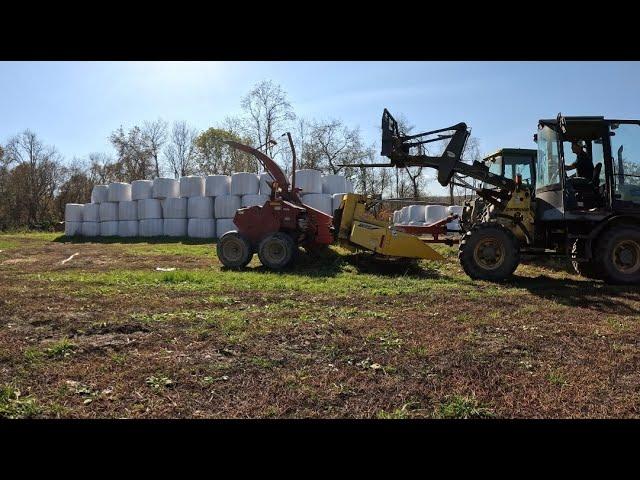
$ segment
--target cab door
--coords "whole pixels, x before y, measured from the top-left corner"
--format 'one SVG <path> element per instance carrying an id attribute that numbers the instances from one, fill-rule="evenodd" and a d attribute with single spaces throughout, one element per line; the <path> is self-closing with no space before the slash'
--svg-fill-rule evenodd
<path id="1" fill-rule="evenodd" d="M 557 130 L 541 123 L 538 129 L 537 140 L 538 151 L 537 158 L 535 190 L 536 206 L 536 218 L 542 221 L 564 221 L 565 206 L 564 189 L 565 174 L 564 176 L 562 142 Z M 560 116 L 558 126 L 560 128 Z"/>

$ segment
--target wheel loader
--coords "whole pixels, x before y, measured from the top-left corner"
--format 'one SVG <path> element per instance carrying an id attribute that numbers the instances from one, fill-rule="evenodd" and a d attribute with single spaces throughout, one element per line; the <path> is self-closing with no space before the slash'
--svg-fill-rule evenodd
<path id="1" fill-rule="evenodd" d="M 512 178 L 501 171 L 493 172 L 490 164 L 477 161 L 469 164 L 462 161 L 461 155 L 470 132 L 465 123 L 415 135 L 405 135 L 391 114 L 385 108 L 382 120 L 382 155 L 390 159 L 390 163 L 373 165 L 379 167 L 425 166 L 436 169 L 439 183 L 444 187 L 452 183 L 469 187 L 468 178 L 481 182 L 476 189 L 477 199 L 466 206 L 461 221 L 464 233 L 459 245 L 459 260 L 465 272 L 473 279 L 502 280 L 513 274 L 523 255 L 559 255 L 569 257 L 578 273 L 590 278 L 598 278 L 610 283 L 633 284 L 640 282 L 640 120 L 608 120 L 601 116 L 565 116 L 558 114 L 556 118 L 540 120 L 534 139 L 537 145 L 532 182 L 523 182 L 522 171 Z M 578 141 L 594 165 L 593 174 L 589 179 L 570 174 L 572 160 L 569 145 Z M 432 156 L 412 153 L 420 144 L 447 140 L 442 155 Z"/>

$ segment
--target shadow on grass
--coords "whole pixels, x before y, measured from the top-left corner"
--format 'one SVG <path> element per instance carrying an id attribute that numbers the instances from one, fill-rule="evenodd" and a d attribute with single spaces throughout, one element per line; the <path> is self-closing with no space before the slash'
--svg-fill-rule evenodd
<path id="1" fill-rule="evenodd" d="M 640 292 L 636 286 L 625 286 L 607 285 L 602 282 L 593 280 L 575 280 L 564 278 L 553 278 L 546 275 L 540 275 L 536 277 L 525 277 L 515 274 L 510 280 L 505 283 L 511 287 L 525 289 L 533 295 L 562 304 L 566 306 L 586 308 L 606 313 L 633 315 L 640 313 L 639 309 L 633 307 L 625 302 L 640 302 Z"/>
<path id="2" fill-rule="evenodd" d="M 563 257 L 550 257 L 541 255 L 539 256 L 530 256 L 522 258 L 521 264 L 533 266 L 542 268 L 556 272 L 560 272 L 572 274 L 576 274 L 569 258 Z"/>
<path id="3" fill-rule="evenodd" d="M 283 273 L 315 278 L 335 277 L 346 271 L 354 271 L 360 274 L 370 274 L 392 278 L 401 277 L 423 280 L 436 279 L 450 279 L 438 271 L 419 264 L 415 261 L 408 260 L 392 261 L 381 261 L 368 254 L 342 254 L 329 250 L 320 255 L 311 255 L 301 251 L 292 267 L 285 269 Z M 250 269 L 255 273 L 273 273 L 273 271 L 261 265 Z"/>
<path id="4" fill-rule="evenodd" d="M 189 237 L 167 237 L 163 236 L 159 237 L 86 237 L 75 236 L 71 237 L 62 235 L 52 240 L 58 243 L 68 243 L 77 244 L 88 243 L 111 244 L 175 244 L 179 243 L 189 245 L 215 245 L 215 239 L 201 239 Z"/>

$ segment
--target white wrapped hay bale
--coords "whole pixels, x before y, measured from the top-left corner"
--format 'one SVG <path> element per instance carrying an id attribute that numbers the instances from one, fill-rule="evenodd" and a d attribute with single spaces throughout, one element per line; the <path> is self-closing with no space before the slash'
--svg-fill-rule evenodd
<path id="1" fill-rule="evenodd" d="M 270 196 L 271 192 L 271 188 L 268 183 L 272 183 L 274 180 L 271 175 L 267 172 L 260 173 L 259 182 L 259 194 L 264 195 Z"/>
<path id="2" fill-rule="evenodd" d="M 322 185 L 322 175 L 320 171 L 311 169 L 304 169 L 300 170 L 296 170 L 296 188 L 300 188 L 303 195 L 310 194 L 320 194 L 323 192 Z M 292 182 L 292 176 L 289 181 Z"/>
<path id="3" fill-rule="evenodd" d="M 129 183 L 119 182 L 109 183 L 108 190 L 108 202 L 118 202 L 131 201 L 131 186 Z"/>
<path id="4" fill-rule="evenodd" d="M 228 232 L 237 230 L 237 227 L 233 221 L 233 219 L 216 219 L 216 228 L 217 238 L 221 238 L 224 234 Z"/>
<path id="5" fill-rule="evenodd" d="M 393 212 L 392 217 L 392 222 L 394 225 L 399 224 L 400 212 L 400 210 L 397 210 Z"/>
<path id="6" fill-rule="evenodd" d="M 197 176 L 182 176 L 179 181 L 179 185 L 180 197 L 184 197 L 188 198 L 195 197 L 203 197 L 205 194 L 205 181 L 203 177 Z"/>
<path id="7" fill-rule="evenodd" d="M 82 235 L 86 237 L 96 237 L 100 235 L 100 222 L 86 221 L 82 223 Z"/>
<path id="8" fill-rule="evenodd" d="M 336 193 L 332 195 L 332 211 L 334 211 L 339 208 L 344 196 L 347 193 Z"/>
<path id="9" fill-rule="evenodd" d="M 354 193 L 354 186 L 350 179 L 346 179 L 346 183 L 347 189 L 346 188 L 347 193 Z"/>
<path id="10" fill-rule="evenodd" d="M 188 220 L 187 233 L 189 237 L 196 238 L 215 238 L 216 234 L 216 219 L 204 219 L 192 218 Z"/>
<path id="11" fill-rule="evenodd" d="M 447 230 L 461 231 L 460 221 L 459 219 L 462 215 L 464 207 L 462 206 L 449 206 L 447 209 L 447 213 L 450 215 L 458 214 L 458 218 L 452 221 L 447 223 Z"/>
<path id="12" fill-rule="evenodd" d="M 160 200 L 156 199 L 144 199 L 138 201 L 138 220 L 158 219 L 162 219 L 162 209 Z"/>
<path id="13" fill-rule="evenodd" d="M 241 208 L 241 197 L 237 195 L 223 195 L 215 198 L 214 205 L 214 214 L 215 218 L 234 218 L 237 209 Z"/>
<path id="14" fill-rule="evenodd" d="M 172 198 L 179 197 L 179 182 L 172 178 L 156 178 L 153 180 L 152 197 L 158 199 Z"/>
<path id="15" fill-rule="evenodd" d="M 322 193 L 329 194 L 334 194 L 348 191 L 347 190 L 347 178 L 341 175 L 334 174 L 330 175 L 326 175 L 322 176 Z"/>
<path id="16" fill-rule="evenodd" d="M 100 236 L 118 236 L 118 227 L 119 221 L 101 221 L 100 224 Z"/>
<path id="17" fill-rule="evenodd" d="M 259 188 L 259 177 L 255 174 L 247 172 L 239 172 L 231 175 L 231 195 L 240 195 L 240 196 L 252 194 L 258 194 Z"/>
<path id="18" fill-rule="evenodd" d="M 134 200 L 130 201 L 125 201 L 119 202 L 118 211 L 118 221 L 138 221 L 138 202 Z"/>
<path id="19" fill-rule="evenodd" d="M 139 200 L 152 198 L 153 190 L 153 180 L 136 180 L 131 183 L 131 200 Z"/>
<path id="20" fill-rule="evenodd" d="M 121 219 L 118 223 L 118 237 L 137 237 L 139 232 L 139 226 L 137 220 L 127 220 L 123 221 Z"/>
<path id="21" fill-rule="evenodd" d="M 229 195 L 231 191 L 231 177 L 226 175 L 211 175 L 206 177 L 205 182 L 205 196 L 215 197 L 222 195 Z"/>
<path id="22" fill-rule="evenodd" d="M 304 195 L 302 200 L 304 204 L 308 205 L 329 215 L 333 215 L 332 206 L 332 196 L 328 194 L 317 193 L 313 194 L 314 193 Z"/>
<path id="23" fill-rule="evenodd" d="M 99 212 L 99 217 L 101 222 L 105 222 L 116 221 L 118 220 L 118 203 L 114 202 L 104 202 L 100 203 Z"/>
<path id="24" fill-rule="evenodd" d="M 102 203 L 108 201 L 108 185 L 97 185 L 93 187 L 91 195 L 91 203 Z"/>
<path id="25" fill-rule="evenodd" d="M 164 220 L 160 218 L 152 218 L 150 219 L 143 219 L 138 222 L 138 232 L 139 236 L 144 237 L 158 237 L 163 235 L 164 227 Z"/>
<path id="26" fill-rule="evenodd" d="M 431 224 L 441 220 L 448 216 L 447 209 L 444 205 L 427 205 L 425 209 L 425 220 L 424 220 L 427 224 Z"/>
<path id="27" fill-rule="evenodd" d="M 408 219 L 408 207 L 407 206 L 403 207 L 399 210 L 398 219 L 398 223 L 402 225 L 403 224 L 407 224 L 409 220 Z"/>
<path id="28" fill-rule="evenodd" d="M 65 221 L 65 235 L 68 236 L 75 236 L 82 235 L 82 226 L 83 222 L 81 221 Z"/>
<path id="29" fill-rule="evenodd" d="M 257 194 L 255 195 L 243 195 L 241 202 L 242 207 L 261 206 L 270 199 L 269 195 Z"/>
<path id="30" fill-rule="evenodd" d="M 425 222 L 425 215 L 426 205 L 410 205 L 407 209 L 407 216 L 408 222 L 417 222 L 421 223 Z"/>
<path id="31" fill-rule="evenodd" d="M 163 219 L 163 235 L 171 237 L 183 237 L 187 236 L 187 226 L 188 222 L 187 218 L 181 219 L 169 218 L 171 219 Z"/>
<path id="32" fill-rule="evenodd" d="M 65 222 L 83 222 L 83 216 L 84 204 L 79 204 L 69 203 L 65 205 Z"/>
<path id="33" fill-rule="evenodd" d="M 83 211 L 83 222 L 100 222 L 99 210 L 100 212 L 100 205 L 96 203 L 85 203 Z"/>
<path id="34" fill-rule="evenodd" d="M 199 196 L 201 197 L 192 197 L 188 198 L 187 217 L 190 218 L 210 219 L 214 217 L 214 199 L 211 197 Z"/>
<path id="35" fill-rule="evenodd" d="M 161 201 L 162 209 L 162 214 L 164 219 L 187 219 L 187 212 L 188 198 L 168 198 Z"/>

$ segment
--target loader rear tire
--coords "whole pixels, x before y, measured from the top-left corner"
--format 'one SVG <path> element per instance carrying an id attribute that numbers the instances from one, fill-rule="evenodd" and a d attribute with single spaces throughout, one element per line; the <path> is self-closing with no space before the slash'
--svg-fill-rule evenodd
<path id="1" fill-rule="evenodd" d="M 292 264 L 296 256 L 298 248 L 291 236 L 282 232 L 278 232 L 269 235 L 262 240 L 258 247 L 258 255 L 261 262 L 265 267 L 274 270 L 280 270 L 285 268 Z"/>
<path id="2" fill-rule="evenodd" d="M 470 278 L 493 281 L 498 281 L 508 278 L 516 269 L 520 260 L 519 243 L 513 233 L 498 224 L 484 223 L 473 226 L 469 232 L 465 233 L 460 243 L 458 257 L 464 271 Z"/>
<path id="3" fill-rule="evenodd" d="M 595 254 L 599 268 L 606 283 L 615 284 L 640 284 L 640 228 L 633 226 L 616 226 L 604 232 L 599 238 Z"/>
<path id="4" fill-rule="evenodd" d="M 244 268 L 249 264 L 253 256 L 253 251 L 250 242 L 236 231 L 225 233 L 217 244 L 217 256 L 221 263 L 226 267 L 234 269 Z"/>

